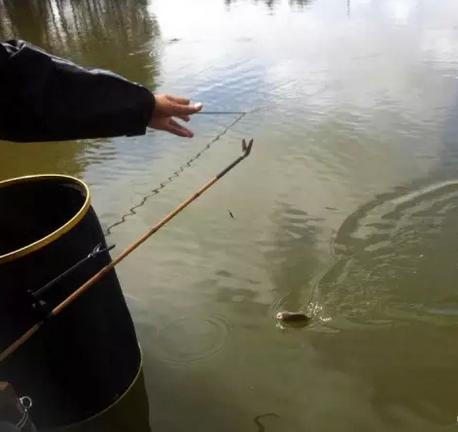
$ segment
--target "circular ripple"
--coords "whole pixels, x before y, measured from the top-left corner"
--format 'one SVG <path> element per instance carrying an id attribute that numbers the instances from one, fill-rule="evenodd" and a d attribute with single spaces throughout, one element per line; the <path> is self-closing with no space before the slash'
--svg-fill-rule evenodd
<path id="1" fill-rule="evenodd" d="M 217 315 L 212 315 L 207 317 L 182 317 L 164 326 L 159 332 L 157 342 L 157 348 L 159 357 L 168 363 L 184 366 L 207 359 L 220 351 L 223 347 L 230 333 L 230 326 L 228 322 L 224 317 Z"/>

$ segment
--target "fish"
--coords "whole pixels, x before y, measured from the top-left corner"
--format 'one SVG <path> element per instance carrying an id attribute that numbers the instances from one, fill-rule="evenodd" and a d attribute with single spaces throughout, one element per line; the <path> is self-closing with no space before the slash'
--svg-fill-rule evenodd
<path id="1" fill-rule="evenodd" d="M 311 317 L 306 314 L 302 312 L 281 311 L 276 314 L 276 320 L 284 324 L 295 327 L 305 327 L 311 321 Z"/>

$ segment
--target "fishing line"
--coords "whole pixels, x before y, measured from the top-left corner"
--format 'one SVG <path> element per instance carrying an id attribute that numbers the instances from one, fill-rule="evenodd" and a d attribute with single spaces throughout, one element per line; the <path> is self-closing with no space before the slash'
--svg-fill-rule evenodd
<path id="1" fill-rule="evenodd" d="M 200 111 L 194 114 L 200 114 L 200 115 L 204 114 L 213 115 L 242 115 L 240 114 L 246 115 L 247 113 L 248 112 L 230 111 Z"/>
<path id="2" fill-rule="evenodd" d="M 227 115 L 238 114 L 238 117 L 231 123 L 227 126 L 200 150 L 187 161 L 176 169 L 168 178 L 161 182 L 157 187 L 153 189 L 147 194 L 142 196 L 141 200 L 135 205 L 129 208 L 127 212 L 120 216 L 118 220 L 111 224 L 106 228 L 105 235 L 107 236 L 111 234 L 113 229 L 127 221 L 129 217 L 136 215 L 136 211 L 143 206 L 152 197 L 159 194 L 164 188 L 178 178 L 185 169 L 190 168 L 195 161 L 200 158 L 201 155 L 210 149 L 213 144 L 219 140 L 233 127 L 247 115 L 255 112 L 259 110 L 259 107 L 250 111 L 244 111 L 238 112 L 234 111 L 220 112 L 200 112 L 197 114 L 218 114 Z"/>

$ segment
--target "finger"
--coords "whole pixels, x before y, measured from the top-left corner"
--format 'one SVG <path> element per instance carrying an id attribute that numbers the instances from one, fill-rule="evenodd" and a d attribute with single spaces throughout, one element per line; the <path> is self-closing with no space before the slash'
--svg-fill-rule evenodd
<path id="1" fill-rule="evenodd" d="M 189 138 L 193 137 L 193 135 L 192 131 L 184 127 L 174 120 L 172 118 L 169 123 L 169 131 L 179 136 L 185 137 L 189 137 Z"/>
<path id="2" fill-rule="evenodd" d="M 192 137 L 193 135 L 192 131 L 187 128 L 183 126 L 174 120 L 172 118 L 169 123 L 171 127 L 182 132 L 186 134 L 186 136 Z"/>
<path id="3" fill-rule="evenodd" d="M 178 96 L 168 95 L 167 94 L 168 99 L 178 104 L 183 105 L 189 105 L 190 101 L 188 98 Z"/>
<path id="4" fill-rule="evenodd" d="M 180 137 L 187 138 L 192 138 L 192 133 L 189 133 L 181 128 L 176 128 L 171 126 L 165 130 L 170 133 L 171 133 Z"/>

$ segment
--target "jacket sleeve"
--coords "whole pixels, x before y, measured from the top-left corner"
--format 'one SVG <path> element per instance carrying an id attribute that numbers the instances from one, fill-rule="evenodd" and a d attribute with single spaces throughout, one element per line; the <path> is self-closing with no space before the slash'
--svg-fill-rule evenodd
<path id="1" fill-rule="evenodd" d="M 22 41 L 11 41 L 0 44 L 0 139 L 15 141 L 46 141 L 144 134 L 154 107 L 154 97 L 147 89 L 108 71 L 83 68 L 71 62 L 51 55 L 40 49 Z"/>

